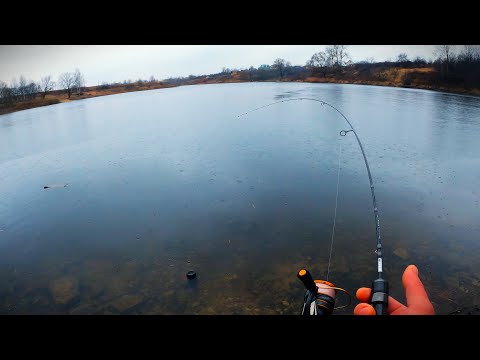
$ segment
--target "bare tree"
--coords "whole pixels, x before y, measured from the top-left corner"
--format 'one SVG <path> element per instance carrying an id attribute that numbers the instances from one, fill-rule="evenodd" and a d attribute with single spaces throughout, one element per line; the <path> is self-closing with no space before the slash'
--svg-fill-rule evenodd
<path id="1" fill-rule="evenodd" d="M 333 46 L 328 46 L 325 48 L 325 52 L 327 56 L 328 60 L 332 66 L 336 65 L 335 59 L 336 55 L 336 45 L 331 45 Z"/>
<path id="2" fill-rule="evenodd" d="M 67 90 L 68 96 L 69 99 L 71 96 L 73 86 L 74 88 L 75 83 L 75 79 L 73 74 L 69 72 L 67 72 L 61 74 L 59 80 L 59 84 L 61 88 Z"/>
<path id="3" fill-rule="evenodd" d="M 455 60 L 455 74 L 457 78 L 463 78 L 463 86 L 468 89 L 476 88 L 480 87 L 480 45 L 465 45 L 461 51 L 458 55 Z"/>
<path id="4" fill-rule="evenodd" d="M 149 79 L 149 82 L 152 83 L 156 82 L 156 80 L 154 76 L 152 74 Z"/>
<path id="5" fill-rule="evenodd" d="M 310 67 L 318 68 L 322 73 L 325 78 L 327 73 L 328 67 L 332 66 L 331 65 L 331 60 L 328 56 L 326 52 L 321 51 L 313 54 L 311 58 L 307 63 L 307 66 L 312 66 Z"/>
<path id="6" fill-rule="evenodd" d="M 0 80 L 0 98 L 3 98 L 3 96 L 5 92 L 8 87 L 6 83 Z"/>
<path id="7" fill-rule="evenodd" d="M 333 67 L 337 69 L 346 65 L 351 62 L 351 60 L 350 56 L 347 51 L 347 46 L 345 45 L 331 45 L 326 47 L 325 52 L 327 56 L 328 61 L 330 62 Z"/>
<path id="8" fill-rule="evenodd" d="M 7 106 L 11 106 L 14 102 L 15 98 L 15 94 L 13 89 L 6 84 L 5 82 L 1 81 L 0 82 L 0 104 L 4 104 Z"/>
<path id="9" fill-rule="evenodd" d="M 291 66 L 290 65 L 290 63 L 283 59 L 279 58 L 277 58 L 274 62 L 272 66 L 274 69 L 278 70 L 280 77 L 283 78 L 285 74 L 287 67 Z"/>
<path id="10" fill-rule="evenodd" d="M 442 65 L 441 70 L 442 68 L 442 75 L 445 71 L 443 70 L 446 69 L 446 76 L 448 80 L 448 74 L 451 60 L 453 53 L 453 49 L 452 45 L 439 45 L 435 47 L 434 54 L 440 61 Z"/>
<path id="11" fill-rule="evenodd" d="M 47 92 L 53 90 L 55 86 L 55 83 L 52 79 L 50 75 L 41 78 L 39 86 L 40 86 L 40 90 L 42 93 L 44 99 L 47 93 Z"/>
<path id="12" fill-rule="evenodd" d="M 25 90 L 25 97 L 32 99 L 34 99 L 39 90 L 39 87 L 35 82 L 31 81 L 26 85 Z"/>
<path id="13" fill-rule="evenodd" d="M 26 78 L 22 75 L 23 76 L 20 76 L 18 84 L 18 93 L 22 98 L 22 100 L 25 100 L 26 96 L 27 86 L 28 85 L 27 82 Z"/>
<path id="14" fill-rule="evenodd" d="M 404 64 L 408 62 L 408 57 L 406 53 L 400 53 L 397 58 L 397 62 L 398 62 L 402 64 Z"/>
<path id="15" fill-rule="evenodd" d="M 435 48 L 434 52 L 434 56 L 435 56 L 442 61 L 446 61 L 448 62 L 453 51 L 453 49 L 452 45 L 437 45 Z"/>
<path id="16" fill-rule="evenodd" d="M 247 71 L 248 73 L 248 80 L 251 81 L 252 81 L 252 80 L 257 69 L 255 67 L 251 66 L 250 66 Z"/>
<path id="17" fill-rule="evenodd" d="M 36 93 L 37 93 L 38 89 L 37 85 L 32 81 L 28 81 L 22 74 L 22 76 L 20 76 L 18 83 L 15 78 L 13 81 L 12 88 L 13 88 L 16 96 L 21 98 L 21 100 L 25 100 L 28 98 L 34 98 Z"/>
<path id="18" fill-rule="evenodd" d="M 287 74 L 291 73 L 292 67 L 292 65 L 290 61 L 286 61 L 285 65 L 284 74 L 285 75 L 289 75 Z"/>
<path id="19" fill-rule="evenodd" d="M 8 95 L 8 91 L 9 89 L 6 83 L 2 81 L 0 81 L 0 104 L 3 104 L 7 102 Z"/>
<path id="20" fill-rule="evenodd" d="M 459 56 L 459 60 L 464 62 L 471 63 L 475 62 L 480 60 L 480 47 L 477 45 L 464 45 L 464 49 L 460 52 Z"/>
<path id="21" fill-rule="evenodd" d="M 19 85 L 16 78 L 13 78 L 11 82 L 11 86 L 10 87 L 12 96 L 16 101 L 18 98 L 20 93 L 19 90 Z"/>
<path id="22" fill-rule="evenodd" d="M 80 96 L 83 85 L 84 87 L 84 82 L 85 82 L 83 74 L 80 72 L 78 68 L 76 68 L 74 73 L 73 76 L 74 82 L 73 86 L 76 90 L 77 92 L 77 96 Z"/>
<path id="23" fill-rule="evenodd" d="M 413 60 L 413 63 L 415 63 L 415 65 L 419 66 L 427 64 L 427 63 L 426 59 L 425 59 L 420 56 L 416 56 Z"/>

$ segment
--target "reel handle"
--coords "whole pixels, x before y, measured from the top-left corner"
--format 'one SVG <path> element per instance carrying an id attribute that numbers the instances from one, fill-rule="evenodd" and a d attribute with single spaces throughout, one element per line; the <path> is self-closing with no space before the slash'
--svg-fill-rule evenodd
<path id="1" fill-rule="evenodd" d="M 332 315 L 335 305 L 335 299 L 336 291 L 333 284 L 323 280 L 314 281 L 309 271 L 305 269 L 298 270 L 297 276 L 303 283 L 307 290 L 304 297 L 304 302 L 301 314 L 304 315 Z M 316 285 L 319 283 L 320 287 Z"/>
<path id="2" fill-rule="evenodd" d="M 312 277 L 309 271 L 305 269 L 302 269 L 298 271 L 297 276 L 302 282 L 307 289 L 308 290 L 312 293 L 315 294 L 317 293 L 317 286 Z"/>

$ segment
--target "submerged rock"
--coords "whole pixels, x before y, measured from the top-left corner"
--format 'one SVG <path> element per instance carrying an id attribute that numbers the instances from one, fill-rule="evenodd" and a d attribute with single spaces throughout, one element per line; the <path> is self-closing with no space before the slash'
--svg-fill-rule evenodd
<path id="1" fill-rule="evenodd" d="M 407 250 L 404 248 L 396 248 L 393 253 L 397 256 L 404 260 L 408 259 L 409 258 L 409 254 Z"/>
<path id="2" fill-rule="evenodd" d="M 54 299 L 55 303 L 63 305 L 69 303 L 73 299 L 79 294 L 78 283 L 76 279 L 69 277 L 64 277 L 54 281 L 50 286 L 50 290 Z"/>
<path id="3" fill-rule="evenodd" d="M 70 311 L 70 314 L 73 315 L 92 315 L 98 312 L 98 309 L 96 308 L 91 304 L 84 304 L 77 307 Z"/>
<path id="4" fill-rule="evenodd" d="M 224 279 L 227 281 L 231 281 L 239 278 L 238 277 L 236 274 L 231 274 L 227 273 L 226 275 L 225 273 Z"/>
<path id="5" fill-rule="evenodd" d="M 117 311 L 122 312 L 129 310 L 141 303 L 143 301 L 143 297 L 139 295 L 128 294 L 120 297 L 113 301 L 112 302 L 111 304 Z"/>
<path id="6" fill-rule="evenodd" d="M 83 288 L 84 288 L 83 292 L 85 296 L 89 298 L 94 299 L 100 296 L 104 293 L 106 286 L 104 281 L 94 279 L 90 279 L 90 281 L 85 281 L 83 284 Z"/>

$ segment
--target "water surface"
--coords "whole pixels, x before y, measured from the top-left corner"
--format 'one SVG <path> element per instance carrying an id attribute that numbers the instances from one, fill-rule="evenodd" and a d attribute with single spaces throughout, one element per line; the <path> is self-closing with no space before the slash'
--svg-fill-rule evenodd
<path id="1" fill-rule="evenodd" d="M 352 133 L 340 138 L 339 131 L 348 127 L 336 112 L 315 102 L 287 102 L 238 117 L 243 112 L 274 101 L 302 96 L 319 98 L 339 108 L 351 120 L 364 144 L 376 187 L 384 249 L 384 268 L 393 296 L 405 302 L 400 276 L 408 263 L 416 264 L 438 314 L 445 314 L 461 309 L 461 313 L 476 312 L 480 303 L 479 222 L 480 182 L 480 100 L 476 98 L 421 90 L 353 85 L 272 83 L 189 86 L 124 94 L 71 102 L 0 116 L 0 314 L 299 314 L 304 290 L 295 273 L 305 265 L 316 278 L 326 278 L 330 246 L 338 165 L 340 152 L 340 175 L 337 222 L 329 280 L 353 294 L 359 286 L 368 286 L 376 276 L 375 233 L 368 179 L 361 153 Z M 191 269 L 198 273 L 197 279 L 189 282 L 184 274 Z M 353 306 L 336 314 L 352 314 Z"/>

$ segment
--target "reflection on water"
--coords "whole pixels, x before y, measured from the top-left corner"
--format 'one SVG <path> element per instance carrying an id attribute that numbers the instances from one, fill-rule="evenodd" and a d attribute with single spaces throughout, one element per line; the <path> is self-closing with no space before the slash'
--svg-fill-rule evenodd
<path id="1" fill-rule="evenodd" d="M 0 117 L 0 314 L 299 314 L 305 290 L 295 274 L 304 265 L 317 279 L 326 277 L 333 216 L 339 143 L 342 147 L 340 185 L 336 233 L 329 280 L 353 294 L 359 286 L 368 286 L 375 277 L 375 234 L 367 174 L 354 135 L 338 136 L 347 126 L 333 110 L 312 102 L 287 102 L 236 118 L 238 114 L 277 100 L 302 96 L 317 97 L 339 108 L 356 126 L 369 159 L 379 204 L 386 274 L 394 297 L 405 302 L 401 280 L 402 271 L 410 263 L 416 264 L 438 314 L 478 312 L 480 291 L 479 250 L 480 154 L 480 99 L 418 90 L 365 86 L 321 84 L 259 83 L 191 86 L 109 96 L 24 111 Z M 196 280 L 188 280 L 185 275 L 190 269 L 198 272 Z M 352 314 L 355 300 L 351 307 L 336 314 Z M 45 189 L 44 185 L 69 184 Z"/>

